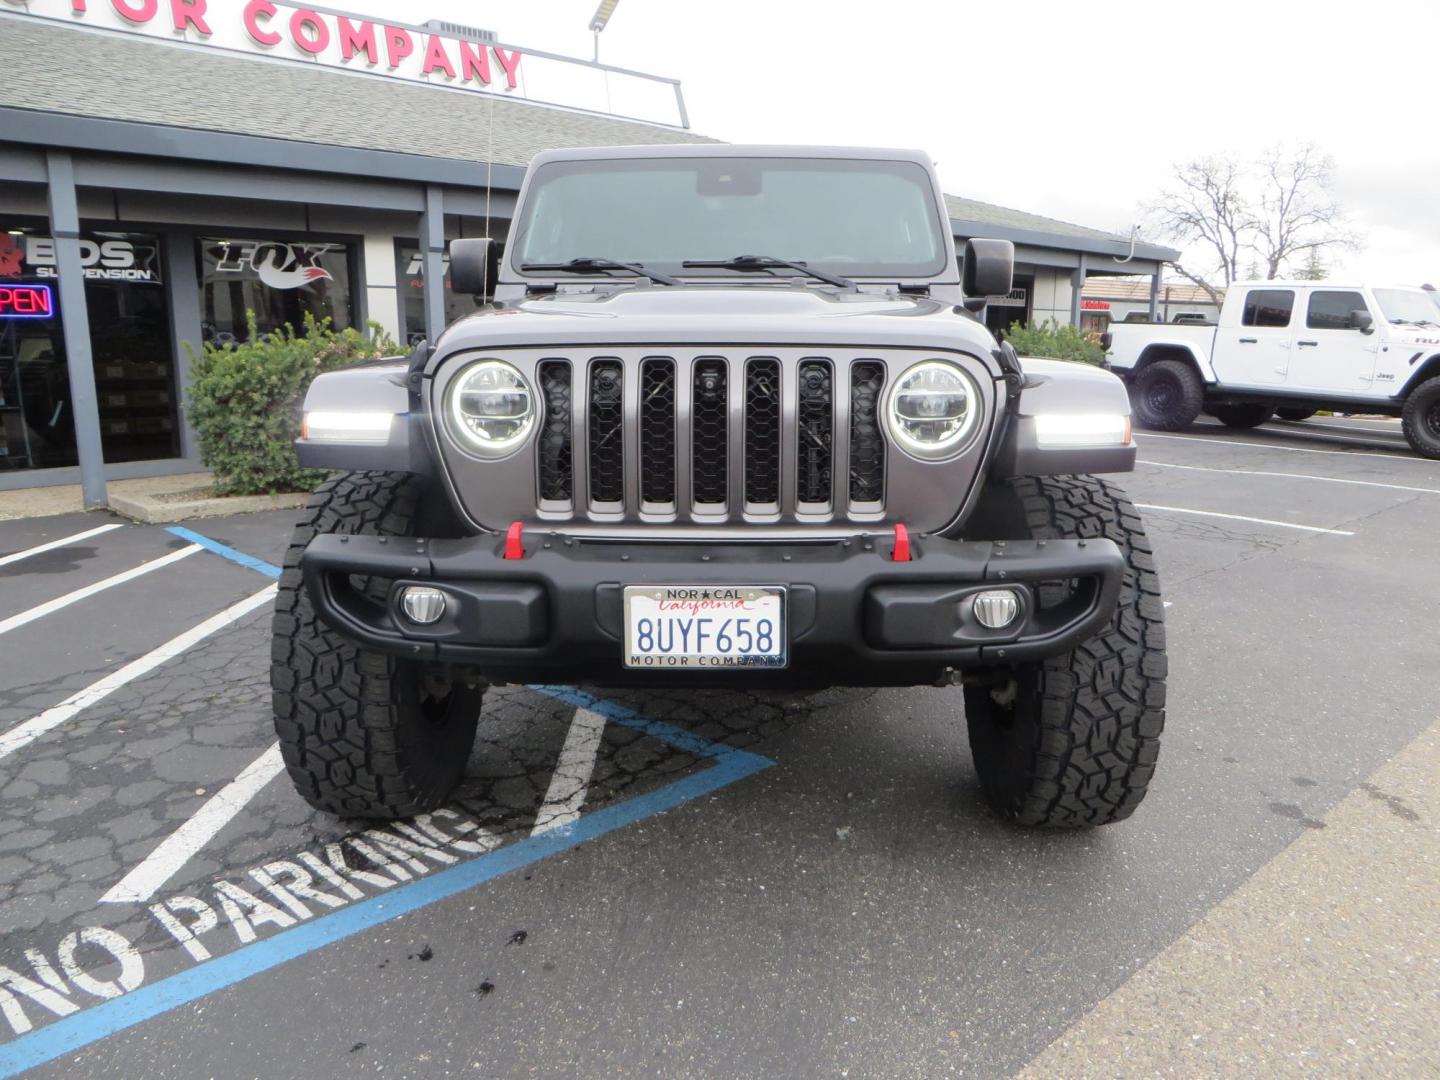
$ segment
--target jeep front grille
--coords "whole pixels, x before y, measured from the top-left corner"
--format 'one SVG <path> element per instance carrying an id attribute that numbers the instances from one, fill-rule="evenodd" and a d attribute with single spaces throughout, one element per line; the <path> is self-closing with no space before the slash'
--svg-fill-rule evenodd
<path id="1" fill-rule="evenodd" d="M 798 445 L 797 450 L 797 498 L 799 503 L 821 509 L 830 505 L 833 471 L 833 376 L 830 361 L 821 359 L 808 359 L 801 362 L 798 369 L 797 406 Z"/>
<path id="2" fill-rule="evenodd" d="M 624 368 L 619 359 L 602 359 L 594 362 L 590 372 L 588 430 L 588 453 L 590 498 L 593 503 L 620 506 L 624 500 L 623 406 Z"/>
<path id="3" fill-rule="evenodd" d="M 885 446 L 880 429 L 880 401 L 884 380 L 884 365 L 877 361 L 857 361 L 852 368 L 851 389 L 849 495 L 852 504 L 881 504 L 885 469 Z"/>
<path id="4" fill-rule="evenodd" d="M 642 360 L 640 379 L 640 423 L 641 489 L 643 502 L 658 507 L 672 507 L 675 501 L 676 453 L 676 420 L 675 361 L 667 357 L 650 357 Z"/>
<path id="5" fill-rule="evenodd" d="M 570 362 L 563 360 L 545 360 L 538 366 L 538 378 L 545 411 L 538 447 L 539 490 L 541 501 L 561 503 L 570 502 L 573 493 L 571 387 Z"/>
<path id="6" fill-rule="evenodd" d="M 653 520 L 824 522 L 838 517 L 873 520 L 885 512 L 886 450 L 881 413 L 887 366 L 880 359 L 794 355 L 633 355 L 543 359 L 537 364 L 538 397 L 545 412 L 537 441 L 536 467 L 539 509 L 548 515 L 636 521 Z"/>
<path id="7" fill-rule="evenodd" d="M 727 365 L 723 358 L 706 357 L 694 363 L 691 413 L 692 425 L 693 499 L 697 506 L 723 507 L 727 502 L 728 474 L 729 419 Z"/>
<path id="8" fill-rule="evenodd" d="M 744 451 L 745 501 L 747 508 L 762 512 L 778 510 L 779 500 L 781 446 L 780 363 L 774 358 L 751 358 L 746 364 L 745 408 L 744 413 Z"/>

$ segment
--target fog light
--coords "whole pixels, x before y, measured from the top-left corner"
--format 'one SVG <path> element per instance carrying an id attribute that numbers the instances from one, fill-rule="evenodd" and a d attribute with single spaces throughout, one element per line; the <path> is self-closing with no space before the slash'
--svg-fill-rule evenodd
<path id="1" fill-rule="evenodd" d="M 416 586 L 406 586 L 401 593 L 401 607 L 406 617 L 414 623 L 426 625 L 436 622 L 443 616 L 446 608 L 446 598 L 443 592 L 432 587 Z"/>
<path id="2" fill-rule="evenodd" d="M 977 622 L 989 629 L 996 630 L 1001 629 L 1013 623 L 1019 614 L 1021 605 L 1018 596 L 1012 589 L 996 589 L 979 593 L 972 599 L 972 611 Z"/>

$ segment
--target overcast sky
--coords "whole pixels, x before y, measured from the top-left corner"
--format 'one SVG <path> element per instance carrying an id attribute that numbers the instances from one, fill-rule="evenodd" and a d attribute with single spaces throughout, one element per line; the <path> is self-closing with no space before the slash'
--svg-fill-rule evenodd
<path id="1" fill-rule="evenodd" d="M 1173 163 L 1212 153 L 1252 156 L 1278 140 L 1315 142 L 1337 160 L 1337 190 L 1366 244 L 1359 253 L 1340 255 L 1331 275 L 1413 283 L 1440 278 L 1440 2 L 1213 1 L 1205 3 L 918 0 L 884 3 L 849 0 L 622 0 L 600 43 L 602 61 L 681 79 L 694 131 L 733 141 L 914 146 L 933 155 L 951 192 L 1128 235 L 1144 202 L 1164 185 Z M 592 46 L 587 26 L 598 0 L 419 0 L 405 5 L 407 20 L 437 17 L 494 30 L 511 44 L 589 58 Z M 332 0 L 335 7 L 396 18 L 396 0 Z"/>

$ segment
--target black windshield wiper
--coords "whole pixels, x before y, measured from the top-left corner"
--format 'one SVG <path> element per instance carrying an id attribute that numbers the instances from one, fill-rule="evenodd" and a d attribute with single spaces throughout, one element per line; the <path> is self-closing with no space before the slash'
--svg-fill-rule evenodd
<path id="1" fill-rule="evenodd" d="M 686 268 L 717 268 L 741 271 L 750 270 L 770 270 L 778 268 L 788 268 L 798 271 L 818 280 L 852 290 L 858 290 L 856 283 L 844 277 L 811 268 L 804 261 L 796 261 L 761 255 L 743 255 L 723 260 L 686 260 L 681 265 Z"/>
<path id="2" fill-rule="evenodd" d="M 520 266 L 521 272 L 530 272 L 563 271 L 577 273 L 606 273 L 616 270 L 622 270 L 636 275 L 645 277 L 656 283 L 666 285 L 678 285 L 682 283 L 671 276 L 645 268 L 642 264 L 617 261 L 604 258 L 580 257 L 565 262 L 553 263 L 525 263 Z"/>

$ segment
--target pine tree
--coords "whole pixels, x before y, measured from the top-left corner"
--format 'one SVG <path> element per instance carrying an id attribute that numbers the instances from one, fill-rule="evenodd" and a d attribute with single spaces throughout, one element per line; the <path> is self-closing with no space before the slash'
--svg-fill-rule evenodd
<path id="1" fill-rule="evenodd" d="M 1324 280 L 1329 274 L 1318 250 L 1312 248 L 1309 252 L 1304 266 L 1298 275 L 1299 279 L 1314 281 Z"/>

